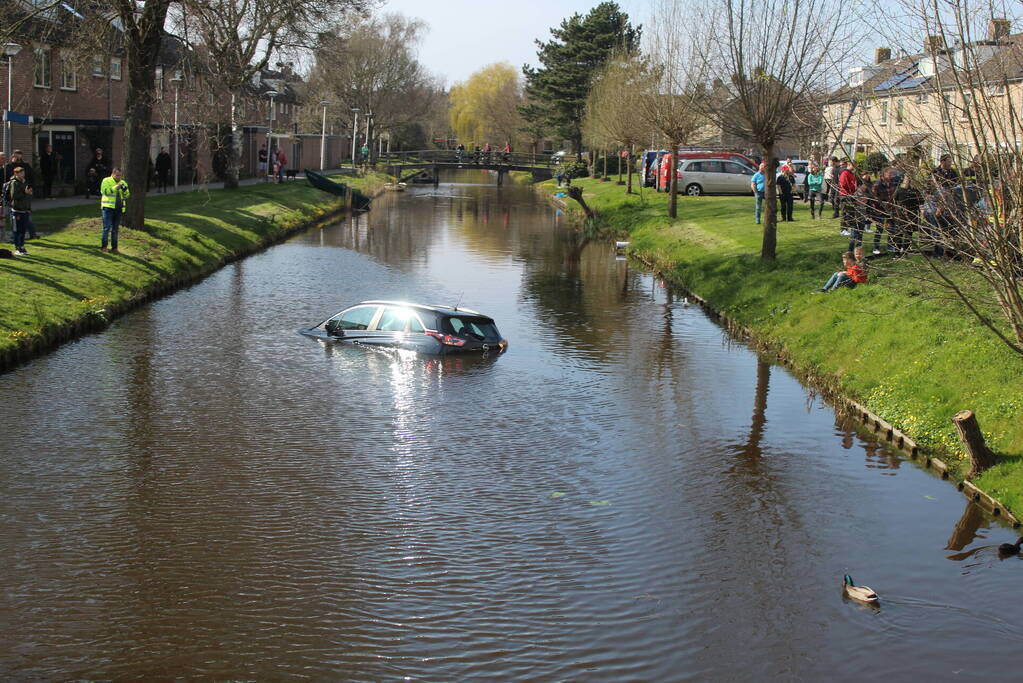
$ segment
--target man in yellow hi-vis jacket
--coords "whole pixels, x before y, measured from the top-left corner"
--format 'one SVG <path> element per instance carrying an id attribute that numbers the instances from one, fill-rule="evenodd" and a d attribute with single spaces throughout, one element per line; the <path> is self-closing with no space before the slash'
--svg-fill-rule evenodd
<path id="1" fill-rule="evenodd" d="M 101 251 L 107 251 L 108 237 L 110 244 L 110 253 L 118 253 L 117 240 L 119 227 L 122 215 L 126 208 L 126 202 L 130 194 L 127 184 L 122 179 L 121 170 L 115 167 L 111 170 L 111 175 L 103 180 L 100 187 L 101 205 L 103 224 Z"/>

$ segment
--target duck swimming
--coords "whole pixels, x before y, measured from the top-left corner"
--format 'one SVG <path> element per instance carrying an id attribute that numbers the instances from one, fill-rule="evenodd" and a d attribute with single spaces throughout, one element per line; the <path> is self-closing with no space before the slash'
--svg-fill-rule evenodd
<path id="1" fill-rule="evenodd" d="M 1004 543 L 999 546 L 999 553 L 1005 555 L 1015 555 L 1021 553 L 1021 546 L 1023 546 L 1023 538 L 1019 538 L 1015 544 Z"/>
<path id="2" fill-rule="evenodd" d="M 879 598 L 875 592 L 870 588 L 865 586 L 856 586 L 851 576 L 847 574 L 844 577 L 844 592 L 851 598 L 866 603 L 875 604 L 879 602 Z"/>

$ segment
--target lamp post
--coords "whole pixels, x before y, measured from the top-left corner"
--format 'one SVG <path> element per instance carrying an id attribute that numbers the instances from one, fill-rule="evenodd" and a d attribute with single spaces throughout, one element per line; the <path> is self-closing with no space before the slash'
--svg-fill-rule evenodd
<path id="1" fill-rule="evenodd" d="M 373 116 L 372 110 L 370 110 L 367 115 L 366 128 L 366 133 L 364 141 L 364 146 L 371 150 L 371 148 L 369 144 L 370 140 L 370 133 Z"/>
<path id="2" fill-rule="evenodd" d="M 358 127 L 358 116 L 359 108 L 352 108 L 351 110 L 354 114 L 352 134 L 352 163 L 353 171 L 357 169 L 356 158 L 356 142 Z"/>
<path id="3" fill-rule="evenodd" d="M 267 150 L 267 177 L 269 177 L 270 172 L 273 167 L 273 162 L 270 157 L 272 142 L 272 133 L 274 117 L 274 99 L 279 93 L 274 90 L 269 90 L 266 94 L 270 100 L 270 104 L 268 114 Z"/>
<path id="4" fill-rule="evenodd" d="M 179 187 L 179 89 L 182 80 L 181 71 L 175 71 L 171 81 L 174 85 L 174 140 L 173 172 L 174 174 L 174 188 L 176 192 Z"/>
<path id="5" fill-rule="evenodd" d="M 326 125 L 326 119 L 328 102 L 324 100 L 319 103 L 323 108 L 323 114 L 321 132 L 320 161 L 320 169 L 325 171 L 325 147 Z"/>
<path id="6" fill-rule="evenodd" d="M 9 159 L 11 154 L 11 124 L 9 119 L 9 115 L 12 105 L 12 63 L 13 57 L 19 53 L 21 49 L 21 45 L 10 42 L 4 45 L 4 55 L 7 59 L 8 67 L 8 78 L 7 109 L 8 115 L 5 119 L 4 136 L 4 151 Z"/>

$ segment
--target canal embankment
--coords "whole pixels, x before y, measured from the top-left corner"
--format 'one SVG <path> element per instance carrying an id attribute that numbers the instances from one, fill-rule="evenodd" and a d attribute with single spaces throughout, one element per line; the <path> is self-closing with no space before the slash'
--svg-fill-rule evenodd
<path id="1" fill-rule="evenodd" d="M 234 190 L 213 189 L 146 197 L 146 230 L 120 229 L 118 255 L 99 251 L 102 226 L 98 203 L 37 210 L 32 214 L 41 237 L 27 243 L 28 256 L 0 260 L 0 372 L 81 335 L 105 327 L 112 319 L 147 301 L 194 282 L 230 262 L 257 251 L 346 210 L 346 203 L 301 181 L 247 185 Z M 345 177 L 344 182 L 368 194 L 374 194 L 389 177 L 372 173 L 357 178 Z"/>
<path id="2" fill-rule="evenodd" d="M 708 307 L 750 335 L 755 344 L 770 349 L 800 376 L 849 405 L 860 422 L 879 422 L 887 431 L 945 476 L 962 481 L 970 465 L 951 420 L 959 410 L 970 409 L 977 415 L 989 447 L 997 454 L 999 463 L 973 480 L 973 484 L 1019 516 L 1023 507 L 1023 363 L 960 304 L 924 278 L 918 260 L 883 257 L 870 261 L 869 284 L 824 295 L 814 293 L 834 271 L 841 270 L 841 254 L 848 245 L 835 220 L 811 218 L 807 208 L 797 207 L 794 223 L 779 223 L 777 261 L 760 260 L 761 226 L 754 224 L 752 199 L 745 197 L 679 197 L 679 219 L 666 217 L 666 197 L 648 190 L 628 196 L 621 187 L 595 180 L 580 180 L 586 202 L 598 213 L 598 227 L 630 241 L 628 252 L 672 282 L 698 295 Z M 548 194 L 559 192 L 553 182 L 541 186 Z M 577 213 L 578 205 L 568 200 L 566 209 Z"/>

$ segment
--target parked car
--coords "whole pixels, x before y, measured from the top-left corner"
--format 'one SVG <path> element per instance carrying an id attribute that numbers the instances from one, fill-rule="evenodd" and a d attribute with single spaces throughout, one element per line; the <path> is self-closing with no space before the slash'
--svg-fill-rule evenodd
<path id="1" fill-rule="evenodd" d="M 724 159 L 685 159 L 680 161 L 678 175 L 678 184 L 680 191 L 692 196 L 707 194 L 751 194 L 750 184 L 755 170 L 743 163 Z"/>
<path id="2" fill-rule="evenodd" d="M 656 185 L 658 172 L 660 165 L 660 160 L 663 155 L 667 154 L 667 150 L 644 150 L 639 158 L 640 166 L 639 171 L 641 175 L 642 181 L 644 187 L 651 187 Z"/>
<path id="3" fill-rule="evenodd" d="M 725 159 L 738 162 L 748 166 L 756 171 L 758 164 L 751 158 L 743 154 L 735 152 L 707 151 L 679 151 L 679 159 Z"/>
<path id="4" fill-rule="evenodd" d="M 326 341 L 341 341 L 359 344 L 407 349 L 429 354 L 444 355 L 459 353 L 502 353 L 509 344 L 500 334 L 493 319 L 473 310 L 462 308 L 391 301 L 365 301 L 345 309 L 312 328 L 298 330 L 301 334 Z"/>

